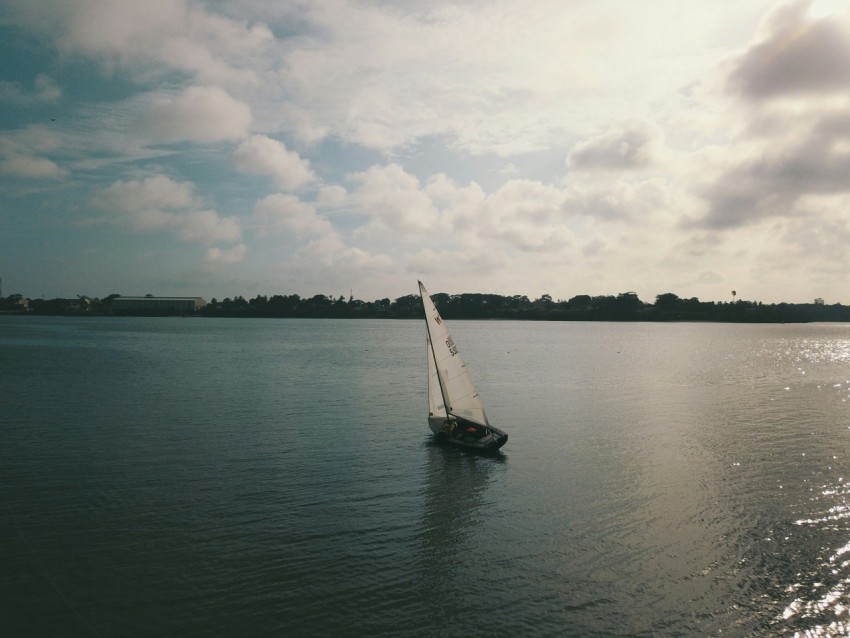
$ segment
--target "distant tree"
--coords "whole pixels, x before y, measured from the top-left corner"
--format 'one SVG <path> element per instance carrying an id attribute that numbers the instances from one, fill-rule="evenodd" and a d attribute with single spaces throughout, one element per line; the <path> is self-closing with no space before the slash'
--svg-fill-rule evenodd
<path id="1" fill-rule="evenodd" d="M 524 295 L 514 295 L 508 299 L 508 304 L 510 308 L 525 309 L 529 307 L 531 303 L 528 297 Z"/>
<path id="2" fill-rule="evenodd" d="M 395 316 L 402 317 L 416 317 L 421 315 L 422 309 L 422 303 L 419 295 L 411 294 L 397 298 L 392 304 L 392 311 Z"/>
<path id="3" fill-rule="evenodd" d="M 619 317 L 626 317 L 631 315 L 642 307 L 643 303 L 635 292 L 630 292 L 619 293 L 616 299 L 616 307 Z"/>
<path id="4" fill-rule="evenodd" d="M 446 293 L 437 293 L 432 295 L 431 296 L 433 301 L 438 310 L 442 310 L 448 307 L 451 301 L 451 297 Z"/>
<path id="5" fill-rule="evenodd" d="M 267 307 L 268 313 L 272 316 L 281 317 L 294 316 L 299 308 L 301 300 L 299 296 L 296 294 L 291 296 L 274 295 L 269 299 Z"/>
<path id="6" fill-rule="evenodd" d="M 592 304 L 592 300 L 591 296 L 587 295 L 577 295 L 568 300 L 567 304 L 570 309 L 582 310 L 586 310 L 591 308 Z"/>
<path id="7" fill-rule="evenodd" d="M 332 304 L 332 299 L 325 295 L 317 294 L 310 298 L 307 302 L 309 305 L 315 308 L 320 308 L 328 306 Z"/>
<path id="8" fill-rule="evenodd" d="M 614 306 L 616 301 L 614 297 L 610 295 L 598 295 L 593 297 L 592 296 L 591 304 L 593 308 L 598 310 L 605 311 L 612 309 Z"/>
<path id="9" fill-rule="evenodd" d="M 664 293 L 656 296 L 655 306 L 657 310 L 668 311 L 674 310 L 681 305 L 682 300 L 674 293 Z"/>

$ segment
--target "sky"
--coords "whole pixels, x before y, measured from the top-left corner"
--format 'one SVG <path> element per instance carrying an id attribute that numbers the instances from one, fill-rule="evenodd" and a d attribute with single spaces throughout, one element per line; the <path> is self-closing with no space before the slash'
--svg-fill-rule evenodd
<path id="1" fill-rule="evenodd" d="M 0 272 L 3 293 L 45 298 L 144 294 L 224 297 L 284 294 L 345 296 L 369 301 L 418 293 L 418 278 L 433 292 L 570 297 L 635 292 L 644 302 L 668 292 L 705 301 L 749 301 L 850 303 L 850 1 L 834 0 L 708 2 L 592 0 L 228 0 L 0 0 Z"/>

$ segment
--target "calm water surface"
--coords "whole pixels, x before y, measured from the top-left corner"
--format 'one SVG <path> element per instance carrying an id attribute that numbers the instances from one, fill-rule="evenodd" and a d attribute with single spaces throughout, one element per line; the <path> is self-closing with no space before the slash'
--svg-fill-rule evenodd
<path id="1" fill-rule="evenodd" d="M 475 456 L 432 444 L 426 425 L 424 322 L 0 317 L 0 627 L 7 636 L 520 636 L 839 636 L 850 632 L 850 325 L 765 325 L 449 322 L 494 422 L 511 436 L 500 457 Z"/>

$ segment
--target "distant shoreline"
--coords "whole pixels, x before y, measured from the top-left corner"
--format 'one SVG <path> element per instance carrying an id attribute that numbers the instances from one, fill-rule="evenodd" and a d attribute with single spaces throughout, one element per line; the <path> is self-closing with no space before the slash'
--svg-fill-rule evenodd
<path id="1" fill-rule="evenodd" d="M 771 304 L 741 300 L 726 302 L 702 302 L 696 298 L 684 299 L 672 293 L 658 295 L 654 303 L 645 303 L 632 292 L 611 296 L 578 295 L 566 301 L 553 300 L 548 294 L 532 301 L 528 297 L 472 293 L 453 295 L 438 293 L 432 296 L 439 311 L 446 320 L 475 319 L 541 321 L 672 322 L 739 323 L 779 323 L 850 322 L 850 307 L 839 304 L 827 305 L 820 300 L 804 304 L 779 303 Z M 188 316 L 234 318 L 371 319 L 418 319 L 423 316 L 419 295 L 407 295 L 392 301 L 387 298 L 371 302 L 318 295 L 308 298 L 292 295 L 259 296 L 249 300 L 240 296 L 221 300 L 213 299 L 195 311 L 173 308 L 122 310 L 113 307 L 112 301 L 121 297 L 113 294 L 103 300 L 84 297 L 73 299 L 25 299 L 20 294 L 0 299 L 0 315 L 64 316 Z"/>

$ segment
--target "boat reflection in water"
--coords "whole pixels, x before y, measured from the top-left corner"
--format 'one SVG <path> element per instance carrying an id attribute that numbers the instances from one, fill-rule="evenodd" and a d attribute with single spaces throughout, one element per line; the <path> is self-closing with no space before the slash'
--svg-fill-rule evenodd
<path id="1" fill-rule="evenodd" d="M 426 468 L 418 566 L 423 599 L 428 601 L 431 628 L 436 628 L 434 635 L 445 635 L 468 625 L 469 606 L 492 595 L 489 590 L 499 578 L 487 582 L 471 576 L 483 569 L 488 574 L 488 564 L 494 569 L 503 556 L 493 550 L 492 540 L 487 538 L 487 526 L 492 512 L 486 494 L 494 475 L 505 469 L 506 457 L 471 454 L 430 440 L 426 446 Z M 471 629 L 466 635 L 476 635 Z"/>

